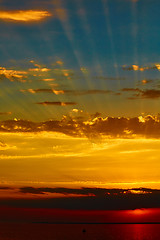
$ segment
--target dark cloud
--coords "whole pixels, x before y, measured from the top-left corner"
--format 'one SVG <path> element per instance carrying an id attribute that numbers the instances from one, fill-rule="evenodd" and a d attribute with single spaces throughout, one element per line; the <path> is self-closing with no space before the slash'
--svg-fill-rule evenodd
<path id="1" fill-rule="evenodd" d="M 160 90 L 156 89 L 148 89 L 142 90 L 138 88 L 124 88 L 120 90 L 123 92 L 137 92 L 137 94 L 133 94 L 130 98 L 129 96 L 129 99 L 135 99 L 139 98 L 144 99 L 158 99 L 160 96 Z"/>
<path id="2" fill-rule="evenodd" d="M 137 92 L 141 92 L 142 91 L 138 88 L 125 88 L 121 89 L 121 91 L 126 92 L 133 92 L 133 91 Z"/>
<path id="3" fill-rule="evenodd" d="M 140 97 L 143 98 L 155 99 L 160 97 L 160 90 L 152 89 L 145 89 L 147 90 L 143 90 L 141 93 Z"/>
<path id="4" fill-rule="evenodd" d="M 48 105 L 64 106 L 71 105 L 75 105 L 78 103 L 72 102 L 52 102 L 46 101 L 44 102 L 38 102 L 35 104 L 45 105 L 43 106 Z"/>
<path id="5" fill-rule="evenodd" d="M 91 115 L 91 117 L 96 118 L 96 117 L 100 117 L 101 115 L 101 113 L 97 112 L 96 113 Z"/>
<path id="6" fill-rule="evenodd" d="M 0 186 L 0 190 L 13 190 L 13 188 L 9 187 Z"/>
<path id="7" fill-rule="evenodd" d="M 6 200 L 0 199 L 0 205 L 5 205 L 15 207 L 21 207 L 44 208 L 64 209 L 75 210 L 122 210 L 142 208 L 160 208 L 160 190 L 154 189 L 145 188 L 123 189 L 86 188 L 77 189 L 63 188 L 40 188 L 24 187 L 19 189 L 20 192 L 26 194 L 35 194 L 60 193 L 69 196 L 59 198 L 53 197 L 55 198 L 47 198 L 25 199 L 25 197 L 22 199 L 11 199 Z M 72 197 L 68 195 L 72 194 Z M 77 196 L 80 194 L 81 196 Z"/>
<path id="8" fill-rule="evenodd" d="M 37 132 L 46 131 L 59 132 L 63 133 L 67 135 L 81 137 L 95 138 L 98 136 L 105 136 L 111 138 L 135 138 L 135 136 L 145 137 L 150 138 L 160 138 L 160 116 L 153 116 L 149 115 L 144 117 L 140 116 L 140 117 L 127 118 L 123 117 L 108 117 L 104 118 L 100 117 L 96 117 L 91 120 L 86 120 L 69 117 L 65 116 L 60 120 L 51 120 L 43 122 L 35 122 L 24 120 L 6 120 L 0 122 L 0 132 Z"/>
<path id="9" fill-rule="evenodd" d="M 88 196 L 92 195 L 93 196 L 100 197 L 108 195 L 113 195 L 130 194 L 130 195 L 137 194 L 154 194 L 152 193 L 160 194 L 160 190 L 147 188 L 141 188 L 123 189 L 119 189 L 115 188 L 111 189 L 101 188 L 84 188 L 86 187 L 76 189 L 72 188 L 48 188 L 42 187 L 38 188 L 32 187 L 22 187 L 18 189 L 22 193 L 40 194 L 51 193 L 60 193 L 66 195 L 70 194 L 74 194 L 76 195 L 78 194 Z"/>
<path id="10" fill-rule="evenodd" d="M 106 90 L 95 89 L 91 90 L 65 90 L 49 89 L 22 89 L 21 92 L 39 93 L 43 92 L 44 93 L 53 93 L 57 95 L 60 94 L 65 94 L 77 96 L 82 95 L 100 94 L 107 94 L 113 92 L 109 90 Z"/>

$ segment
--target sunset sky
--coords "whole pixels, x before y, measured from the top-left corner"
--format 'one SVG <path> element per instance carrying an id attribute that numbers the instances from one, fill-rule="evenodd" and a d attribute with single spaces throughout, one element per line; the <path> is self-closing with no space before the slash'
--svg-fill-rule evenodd
<path id="1" fill-rule="evenodd" d="M 51 212 L 61 209 L 65 212 L 57 214 L 58 218 L 66 221 L 67 211 L 73 210 L 77 219 L 85 221 L 85 217 L 80 217 L 84 211 L 89 211 L 87 220 L 92 219 L 90 210 L 96 211 L 97 216 L 102 216 L 105 211 L 113 211 L 104 216 L 110 216 L 111 222 L 114 218 L 114 210 L 129 211 L 139 208 L 139 212 L 132 212 L 132 218 L 128 218 L 135 221 L 134 215 L 142 216 L 141 209 L 148 208 L 146 214 L 154 208 L 153 221 L 160 221 L 160 147 L 160 43 L 159 18 L 160 0 L 34 0 L 0 0 L 0 149 L 0 208 L 2 212 L 2 218 L 12 210 L 13 214 L 20 205 L 23 214 L 18 217 L 26 216 L 24 209 L 31 208 L 35 212 L 37 207 L 42 209 L 51 208 L 50 215 L 45 212 L 46 216 L 50 219 Z M 110 221 L 108 217 L 102 220 Z M 127 221 L 125 216 L 121 221 Z M 76 219 L 71 217 L 70 221 Z M 141 220 L 145 219 L 144 214 Z"/>

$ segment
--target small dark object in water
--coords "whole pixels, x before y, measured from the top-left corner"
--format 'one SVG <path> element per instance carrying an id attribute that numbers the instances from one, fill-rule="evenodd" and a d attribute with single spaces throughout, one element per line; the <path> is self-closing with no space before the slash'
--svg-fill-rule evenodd
<path id="1" fill-rule="evenodd" d="M 82 232 L 85 233 L 86 233 L 86 229 L 83 229 Z"/>

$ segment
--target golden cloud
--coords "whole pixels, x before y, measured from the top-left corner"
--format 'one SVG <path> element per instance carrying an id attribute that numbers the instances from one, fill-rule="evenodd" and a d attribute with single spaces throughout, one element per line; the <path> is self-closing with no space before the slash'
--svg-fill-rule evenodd
<path id="1" fill-rule="evenodd" d="M 48 11 L 32 10 L 19 10 L 15 11 L 0 11 L 0 19 L 4 20 L 5 21 L 9 21 L 7 20 L 11 21 L 26 22 L 30 22 L 43 20 L 45 18 L 51 16 L 51 15 Z"/>
<path id="2" fill-rule="evenodd" d="M 50 71 L 50 69 L 44 68 L 31 68 L 33 69 L 29 69 L 29 71 L 34 72 L 46 72 Z"/>
<path id="3" fill-rule="evenodd" d="M 22 71 L 10 69 L 6 69 L 5 67 L 0 67 L 0 79 L 2 80 L 7 78 L 8 79 L 11 81 L 15 81 L 16 80 L 22 82 L 24 82 L 27 81 L 22 78 L 26 78 L 27 71 L 26 73 L 26 71 Z"/>
<path id="4" fill-rule="evenodd" d="M 133 64 L 134 65 L 129 66 L 123 65 L 122 68 L 123 70 L 132 71 L 139 71 L 152 70 L 156 69 L 160 71 L 160 64 L 158 63 L 154 63 L 156 64 L 152 64 L 148 66 L 141 66 Z"/>

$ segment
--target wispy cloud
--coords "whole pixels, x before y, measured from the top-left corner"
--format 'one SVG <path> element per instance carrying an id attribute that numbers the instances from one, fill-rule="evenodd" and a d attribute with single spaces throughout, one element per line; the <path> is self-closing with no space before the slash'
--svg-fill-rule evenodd
<path id="1" fill-rule="evenodd" d="M 75 105 L 78 103 L 72 102 L 52 102 L 47 101 L 43 102 L 39 102 L 36 104 L 44 105 L 45 106 L 50 105 L 63 106 L 71 105 Z"/>
<path id="2" fill-rule="evenodd" d="M 123 92 L 137 92 L 137 94 L 134 94 L 130 97 L 128 98 L 132 100 L 141 98 L 142 99 L 156 99 L 160 98 L 160 90 L 156 89 L 148 89 L 142 90 L 138 88 L 124 88 L 120 90 Z"/>
<path id="3" fill-rule="evenodd" d="M 63 90 L 49 89 L 23 89 L 19 91 L 23 92 L 36 93 L 53 93 L 57 95 L 62 94 L 64 94 L 64 91 Z"/>
<path id="4" fill-rule="evenodd" d="M 30 22 L 39 21 L 44 19 L 52 15 L 47 11 L 33 10 L 17 10 L 15 11 L 0 11 L 0 19 L 6 21 L 24 22 Z"/>
<path id="5" fill-rule="evenodd" d="M 10 149 L 16 149 L 16 146 L 12 146 L 0 141 L 0 150 L 2 151 Z"/>
<path id="6" fill-rule="evenodd" d="M 93 79 L 104 80 L 124 80 L 127 78 L 123 77 L 116 77 L 102 76 L 97 76 L 92 78 L 95 78 Z"/>
<path id="7" fill-rule="evenodd" d="M 38 93 L 42 92 L 45 93 L 55 93 L 56 95 L 61 94 L 65 94 L 77 96 L 82 95 L 100 94 L 107 94 L 113 92 L 109 90 L 91 89 L 93 90 L 59 90 L 47 88 L 48 89 L 23 89 L 19 91 L 23 92 Z"/>

